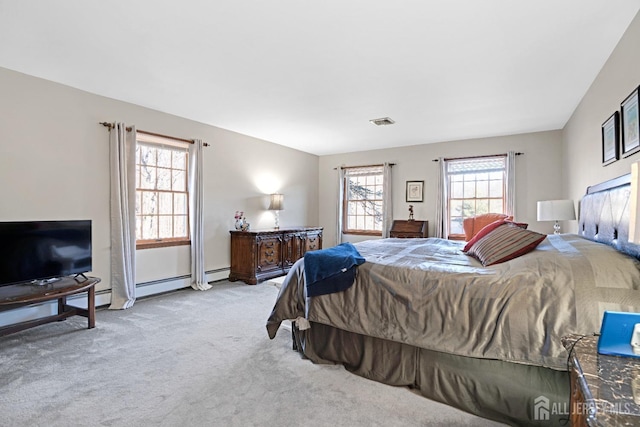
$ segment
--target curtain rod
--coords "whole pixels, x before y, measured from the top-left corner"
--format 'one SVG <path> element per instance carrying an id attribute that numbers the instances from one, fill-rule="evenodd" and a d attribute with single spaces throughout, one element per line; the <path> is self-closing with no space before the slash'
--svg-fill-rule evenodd
<path id="1" fill-rule="evenodd" d="M 179 138 L 167 135 L 156 133 L 141 130 L 137 130 L 137 133 L 140 133 L 148 135 L 155 136 L 172 139 L 192 144 L 195 142 L 189 139 Z M 115 126 L 113 123 L 103 122 L 98 122 L 111 130 Z M 127 132 L 129 132 L 133 129 L 130 127 L 126 127 Z M 207 143 L 203 143 L 204 146 L 211 146 Z"/>
<path id="2" fill-rule="evenodd" d="M 501 157 L 505 157 L 508 155 L 505 153 L 501 154 L 489 155 L 471 156 L 461 157 L 449 158 L 445 158 L 442 160 L 447 161 L 457 160 L 474 159 L 480 158 Z M 526 153 L 520 152 L 516 152 L 515 154 L 516 156 L 523 155 Z M 438 159 L 432 159 L 433 162 L 437 162 L 440 160 Z"/>
<path id="3" fill-rule="evenodd" d="M 375 165 L 371 165 L 351 166 L 341 166 L 340 168 L 336 167 L 332 170 L 343 169 L 362 168 L 369 167 L 384 166 L 384 164 L 373 164 Z M 393 166 L 397 164 L 393 163 L 389 163 L 389 166 L 393 167 Z"/>

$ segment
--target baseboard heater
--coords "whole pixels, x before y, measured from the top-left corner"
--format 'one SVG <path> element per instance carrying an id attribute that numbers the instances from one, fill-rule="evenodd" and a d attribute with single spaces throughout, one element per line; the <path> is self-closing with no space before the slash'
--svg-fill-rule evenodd
<path id="1" fill-rule="evenodd" d="M 0 311 L 0 326 L 4 326 L 16 323 L 30 320 L 55 314 L 57 311 L 57 300 L 46 302 L 4 311 Z M 136 299 L 147 297 L 190 287 L 190 281 L 191 275 L 184 275 L 175 277 L 139 283 L 136 284 Z M 219 268 L 221 269 L 210 270 L 205 272 L 207 282 L 212 283 L 227 279 L 230 268 Z M 96 299 L 95 304 L 97 308 L 102 308 L 106 307 L 110 304 L 111 296 L 111 289 L 96 291 Z M 83 308 L 87 308 L 87 297 L 85 292 L 84 293 L 67 297 L 67 302 L 72 305 Z"/>

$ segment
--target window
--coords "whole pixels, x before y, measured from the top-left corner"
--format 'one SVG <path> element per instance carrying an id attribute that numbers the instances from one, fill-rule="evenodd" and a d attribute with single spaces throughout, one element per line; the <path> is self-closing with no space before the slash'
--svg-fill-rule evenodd
<path id="1" fill-rule="evenodd" d="M 465 218 L 487 213 L 504 213 L 506 202 L 505 196 L 506 156 L 493 156 L 491 157 L 471 158 L 447 161 L 446 171 L 448 202 L 448 218 L 449 238 L 456 239 L 460 238 L 464 239 L 463 220 Z"/>
<path id="2" fill-rule="evenodd" d="M 188 145 L 180 141 L 139 132 L 137 136 L 136 153 L 136 245 L 138 249 L 156 247 L 189 244 L 188 199 L 187 179 L 188 175 Z"/>
<path id="3" fill-rule="evenodd" d="M 343 225 L 343 232 L 349 234 L 382 235 L 383 203 L 383 165 L 362 167 L 346 168 L 344 176 Z"/>

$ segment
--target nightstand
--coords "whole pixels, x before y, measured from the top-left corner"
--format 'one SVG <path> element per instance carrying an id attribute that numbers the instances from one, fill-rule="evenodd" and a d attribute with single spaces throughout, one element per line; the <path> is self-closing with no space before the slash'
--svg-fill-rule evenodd
<path id="1" fill-rule="evenodd" d="M 589 336 L 571 335 L 562 338 L 562 343 L 569 353 L 569 364 L 571 380 L 570 414 L 571 426 L 640 426 L 640 360 L 632 357 L 622 357 L 597 354 L 597 348 L 598 336 Z"/>
<path id="2" fill-rule="evenodd" d="M 401 238 L 424 238 L 428 237 L 428 221 L 408 220 L 394 220 L 392 227 L 390 231 L 390 237 Z"/>

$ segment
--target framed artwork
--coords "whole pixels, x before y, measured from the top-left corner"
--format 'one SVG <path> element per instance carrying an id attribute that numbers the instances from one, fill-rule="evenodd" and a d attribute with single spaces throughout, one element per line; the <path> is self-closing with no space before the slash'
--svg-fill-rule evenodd
<path id="1" fill-rule="evenodd" d="M 619 114 L 617 111 L 607 119 L 603 124 L 601 128 L 602 146 L 602 162 L 603 166 L 607 165 L 619 159 Z"/>
<path id="2" fill-rule="evenodd" d="M 640 151 L 640 135 L 639 110 L 638 101 L 640 88 L 636 88 L 621 104 L 621 129 L 622 155 L 626 157 Z"/>
<path id="3" fill-rule="evenodd" d="M 406 181 L 406 202 L 423 202 L 423 193 L 424 181 Z"/>

